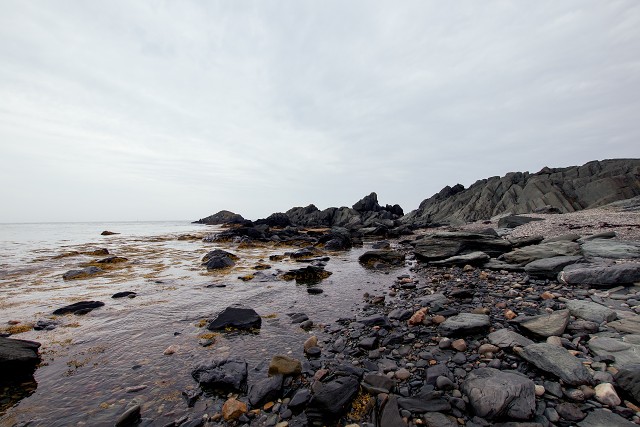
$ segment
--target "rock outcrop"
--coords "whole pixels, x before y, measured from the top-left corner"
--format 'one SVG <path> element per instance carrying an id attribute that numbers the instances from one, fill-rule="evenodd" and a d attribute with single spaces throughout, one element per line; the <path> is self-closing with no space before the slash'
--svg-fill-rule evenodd
<path id="1" fill-rule="evenodd" d="M 605 205 L 620 200 L 627 199 L 640 195 L 640 159 L 615 159 L 613 160 L 593 161 L 581 166 L 575 166 L 563 168 L 544 168 L 537 173 L 521 172 L 513 172 L 501 177 L 494 177 L 480 180 L 466 189 L 460 183 L 453 187 L 447 186 L 438 193 L 422 202 L 417 209 L 404 216 L 401 221 L 413 227 L 423 227 L 444 223 L 459 223 L 487 219 L 497 215 L 509 213 L 516 214 L 539 212 L 549 212 L 566 213 Z"/>
<path id="2" fill-rule="evenodd" d="M 240 215 L 226 210 L 222 210 L 214 214 L 209 216 L 198 220 L 193 222 L 194 223 L 204 224 L 211 225 L 234 224 L 238 224 L 243 222 L 244 218 Z"/>

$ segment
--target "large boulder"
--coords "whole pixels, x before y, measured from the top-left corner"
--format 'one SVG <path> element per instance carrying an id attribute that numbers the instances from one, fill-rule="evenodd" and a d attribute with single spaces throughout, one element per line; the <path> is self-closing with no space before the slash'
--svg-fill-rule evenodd
<path id="1" fill-rule="evenodd" d="M 491 234 L 467 232 L 440 232 L 428 235 L 414 242 L 414 252 L 417 259 L 426 262 L 443 260 L 455 256 L 475 252 L 482 252 L 490 256 L 497 256 L 511 250 L 511 243 L 506 240 Z"/>
<path id="2" fill-rule="evenodd" d="M 585 265 L 571 265 L 566 267 L 558 275 L 558 280 L 564 284 L 573 285 L 580 284 L 589 285 L 597 287 L 611 287 L 632 284 L 636 282 L 640 282 L 640 263 L 622 263 L 624 264 L 604 265 L 593 264 Z"/>
<path id="3" fill-rule="evenodd" d="M 238 358 L 229 358 L 227 359 L 216 359 L 202 363 L 195 368 L 192 372 L 192 376 L 201 386 L 222 391 L 230 390 L 237 391 L 244 391 L 246 388 L 246 383 L 248 371 L 248 366 L 246 361 Z"/>
<path id="4" fill-rule="evenodd" d="M 245 330 L 253 329 L 261 327 L 262 319 L 254 309 L 241 306 L 229 306 L 214 318 L 209 320 L 207 325 L 207 329 L 212 330 L 222 330 L 227 328 L 231 328 Z"/>
<path id="5" fill-rule="evenodd" d="M 592 257 L 616 259 L 633 259 L 640 258 L 640 244 L 637 242 L 625 242 L 600 238 L 598 239 L 590 240 L 583 243 L 582 248 L 583 254 L 587 257 Z"/>
<path id="6" fill-rule="evenodd" d="M 12 339 L 4 337 L 0 337 L 0 371 L 3 375 L 0 375 L 0 383 L 5 380 L 20 378 L 26 378 L 32 375 L 35 370 L 37 365 L 40 361 L 38 350 L 41 344 L 37 342 L 24 340 Z"/>
<path id="7" fill-rule="evenodd" d="M 529 263 L 524 266 L 524 271 L 531 276 L 538 278 L 555 279 L 560 271 L 562 271 L 566 266 L 578 263 L 584 260 L 583 256 L 558 256 L 536 260 Z"/>
<path id="8" fill-rule="evenodd" d="M 591 338 L 588 344 L 589 348 L 593 354 L 600 356 L 613 356 L 615 360 L 612 364 L 616 368 L 620 369 L 629 365 L 640 364 L 640 335 L 627 335 L 620 339 L 605 337 L 600 337 L 596 336 Z"/>
<path id="9" fill-rule="evenodd" d="M 378 204 L 377 195 L 374 191 L 372 193 L 355 203 L 352 207 L 356 211 L 361 213 L 370 211 L 377 212 L 383 208 Z"/>
<path id="10" fill-rule="evenodd" d="M 236 255 L 220 249 L 215 250 L 211 251 L 204 256 L 202 260 L 204 265 L 206 266 L 207 270 L 216 270 L 228 268 L 234 266 L 235 262 L 238 258 Z"/>
<path id="11" fill-rule="evenodd" d="M 249 401 L 253 407 L 258 407 L 269 401 L 276 400 L 281 392 L 283 383 L 283 375 L 276 375 L 258 381 L 251 385 L 249 389 L 248 396 Z"/>
<path id="12" fill-rule="evenodd" d="M 245 219 L 240 215 L 226 210 L 222 210 L 214 214 L 209 216 L 198 220 L 193 222 L 195 223 L 206 224 L 210 225 L 231 224 L 237 224 L 242 223 Z"/>
<path id="13" fill-rule="evenodd" d="M 510 215 L 503 217 L 498 220 L 498 228 L 515 228 L 522 225 L 526 224 L 530 222 L 540 221 L 544 220 L 543 218 L 531 217 L 524 216 L 520 215 Z"/>
<path id="14" fill-rule="evenodd" d="M 594 302 L 582 300 L 571 300 L 566 303 L 567 307 L 572 315 L 578 318 L 598 323 L 607 322 L 611 322 L 617 318 L 616 312 L 603 305 Z"/>
<path id="15" fill-rule="evenodd" d="M 535 343 L 522 348 L 516 348 L 517 352 L 521 357 L 541 370 L 552 374 L 558 377 L 570 385 L 592 384 L 593 379 L 591 375 L 578 358 L 572 355 L 564 348 L 546 343 Z"/>
<path id="16" fill-rule="evenodd" d="M 561 256 L 576 256 L 580 254 L 580 245 L 574 242 L 566 241 L 558 241 L 554 242 L 544 243 L 515 249 L 511 252 L 505 253 L 502 257 L 507 263 L 525 266 L 530 263 L 537 260 Z"/>
<path id="17" fill-rule="evenodd" d="M 536 404 L 535 397 L 535 384 L 527 377 L 515 371 L 502 371 L 491 368 L 481 368 L 470 372 L 466 377 L 461 386 L 462 392 L 469 398 L 469 402 L 478 416 L 488 419 L 504 417 L 526 420 L 532 417 L 535 411 Z"/>
<path id="18" fill-rule="evenodd" d="M 550 313 L 527 317 L 519 317 L 513 320 L 523 329 L 535 335 L 542 337 L 558 336 L 563 334 L 569 322 L 570 314 L 569 310 L 560 310 Z"/>
<path id="19" fill-rule="evenodd" d="M 314 387 L 314 393 L 306 408 L 306 414 L 311 424 L 322 424 L 326 425 L 340 418 L 348 409 L 351 403 L 358 393 L 359 387 L 359 382 L 352 376 L 343 376 L 326 383 L 321 383 Z"/>

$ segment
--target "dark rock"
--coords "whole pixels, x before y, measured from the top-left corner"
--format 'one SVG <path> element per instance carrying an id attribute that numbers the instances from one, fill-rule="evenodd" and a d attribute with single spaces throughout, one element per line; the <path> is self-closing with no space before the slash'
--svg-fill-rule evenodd
<path id="1" fill-rule="evenodd" d="M 615 376 L 616 385 L 634 398 L 637 403 L 640 403 L 640 364 L 627 364 L 621 368 Z"/>
<path id="2" fill-rule="evenodd" d="M 299 412 L 304 409 L 311 398 L 311 393 L 309 389 L 304 388 L 298 389 L 289 402 L 288 407 L 295 413 Z"/>
<path id="3" fill-rule="evenodd" d="M 71 270 L 63 274 L 63 279 L 68 280 L 79 279 L 89 277 L 103 272 L 103 270 L 94 266 L 90 266 L 85 268 L 77 270 Z"/>
<path id="4" fill-rule="evenodd" d="M 137 295 L 137 293 L 132 291 L 123 291 L 125 292 L 120 292 L 113 294 L 111 298 L 115 298 L 114 299 L 127 297 L 131 298 L 135 298 Z"/>
<path id="5" fill-rule="evenodd" d="M 395 385 L 395 381 L 388 377 L 388 376 L 376 373 L 369 373 L 364 375 L 362 383 L 362 387 L 370 393 L 375 395 L 381 393 L 389 393 L 394 390 Z"/>
<path id="6" fill-rule="evenodd" d="M 608 323 L 608 327 L 612 328 L 620 332 L 626 332 L 632 334 L 640 334 L 640 315 L 637 315 L 626 318 Z"/>
<path id="7" fill-rule="evenodd" d="M 375 314 L 371 316 L 358 319 L 358 322 L 363 324 L 367 326 L 381 326 L 386 327 L 390 326 L 389 320 L 386 316 L 379 314 Z"/>
<path id="8" fill-rule="evenodd" d="M 382 408 L 380 418 L 380 427 L 403 427 L 406 425 L 400 415 L 398 405 L 397 397 L 394 395 L 390 395 Z"/>
<path id="9" fill-rule="evenodd" d="M 286 314 L 290 317 L 292 325 L 293 324 L 298 324 L 303 322 L 310 319 L 309 318 L 305 313 L 290 313 Z"/>
<path id="10" fill-rule="evenodd" d="M 136 425 L 140 421 L 141 417 L 141 405 L 135 405 L 126 410 L 123 414 L 120 415 L 115 424 L 116 427 L 128 427 Z"/>
<path id="11" fill-rule="evenodd" d="M 438 412 L 451 411 L 451 405 L 444 399 L 436 397 L 433 397 L 429 399 L 412 397 L 402 397 L 398 399 L 398 404 L 401 408 L 409 411 L 413 413 Z"/>
<path id="12" fill-rule="evenodd" d="M 359 383 L 356 379 L 350 376 L 345 376 L 336 379 L 327 383 L 320 383 L 315 389 L 314 394 L 309 402 L 305 411 L 307 417 L 311 423 L 328 423 L 341 417 L 348 409 L 352 401 L 358 393 Z"/>
<path id="13" fill-rule="evenodd" d="M 591 384 L 593 380 L 590 374 L 579 359 L 570 354 L 566 349 L 546 343 L 536 343 L 525 347 L 517 352 L 521 357 L 538 368 L 544 371 L 552 374 L 560 378 L 568 384 L 573 385 Z"/>
<path id="14" fill-rule="evenodd" d="M 481 368 L 473 371 L 468 374 L 461 386 L 462 392 L 466 394 L 472 407 L 477 415 L 483 418 L 492 419 L 506 416 L 512 418 L 526 420 L 531 418 L 534 414 L 536 405 L 535 396 L 535 384 L 527 377 L 517 372 L 511 371 L 502 371 L 491 368 Z"/>
<path id="15" fill-rule="evenodd" d="M 282 279 L 287 281 L 294 280 L 298 283 L 317 283 L 324 279 L 328 277 L 333 273 L 325 270 L 321 267 L 310 265 L 303 268 L 288 271 L 281 276 Z"/>
<path id="16" fill-rule="evenodd" d="M 56 328 L 58 326 L 58 322 L 48 319 L 39 319 L 34 326 L 33 330 L 52 330 Z"/>
<path id="17" fill-rule="evenodd" d="M 582 411 L 578 405 L 571 403 L 564 402 L 559 404 L 555 408 L 560 417 L 568 421 L 579 421 L 585 418 L 586 414 Z"/>
<path id="18" fill-rule="evenodd" d="M 612 412 L 602 409 L 596 409 L 591 412 L 581 421 L 576 424 L 580 427 L 602 427 L 606 426 L 611 427 L 636 427 L 638 425 Z"/>
<path id="19" fill-rule="evenodd" d="M 542 221 L 544 218 L 530 217 L 519 215 L 510 215 L 505 217 L 500 218 L 498 222 L 498 228 L 515 228 L 522 225 L 526 224 L 530 222 L 538 221 Z"/>
<path id="20" fill-rule="evenodd" d="M 531 276 L 539 278 L 555 279 L 560 271 L 561 271 L 568 265 L 575 264 L 585 259 L 581 256 L 557 256 L 555 257 L 540 259 L 529 263 L 524 266 L 525 272 Z"/>
<path id="21" fill-rule="evenodd" d="M 37 342 L 0 337 L 0 372 L 2 372 L 2 376 L 0 376 L 0 384 L 5 380 L 20 378 L 27 378 L 33 375 L 37 365 L 40 361 L 38 350 L 41 344 Z"/>
<path id="22" fill-rule="evenodd" d="M 558 336 L 563 334 L 568 324 L 570 315 L 569 310 L 559 310 L 552 313 L 526 317 L 520 317 L 513 320 L 518 323 L 520 327 L 532 333 L 541 337 Z"/>
<path id="23" fill-rule="evenodd" d="M 222 210 L 217 213 L 193 222 L 195 223 L 206 224 L 210 225 L 233 224 L 239 224 L 244 222 L 244 218 L 240 215 L 226 210 Z"/>
<path id="24" fill-rule="evenodd" d="M 512 245 L 514 249 L 526 246 L 540 244 L 545 238 L 541 235 L 535 235 L 533 236 L 526 236 L 514 238 L 509 238 L 507 239 Z"/>
<path id="25" fill-rule="evenodd" d="M 273 213 L 266 218 L 255 221 L 255 225 L 267 225 L 270 227 L 278 227 L 283 228 L 292 225 L 291 221 L 287 214 L 283 213 Z"/>
<path id="26" fill-rule="evenodd" d="M 640 364 L 640 342 L 631 340 L 634 335 L 627 335 L 624 340 L 613 338 L 596 336 L 592 336 L 589 342 L 589 350 L 594 354 L 601 357 L 609 359 L 613 357 L 615 361 L 611 364 L 619 369 L 631 364 Z M 617 323 L 618 322 L 610 322 L 607 326 Z"/>
<path id="27" fill-rule="evenodd" d="M 282 389 L 283 381 L 283 376 L 279 375 L 277 375 L 259 380 L 250 386 L 248 396 L 248 400 L 253 407 L 258 407 L 269 401 L 273 401 L 277 399 Z"/>
<path id="28" fill-rule="evenodd" d="M 104 236 L 114 235 L 121 234 L 119 233 L 113 232 L 105 230 L 106 231 L 101 232 L 101 235 Z"/>
<path id="29" fill-rule="evenodd" d="M 307 293 L 315 295 L 324 293 L 324 290 L 320 288 L 314 287 L 308 287 L 307 289 Z"/>
<path id="30" fill-rule="evenodd" d="M 229 327 L 244 330 L 261 327 L 262 320 L 256 311 L 250 308 L 239 306 L 230 306 L 218 314 L 216 318 L 208 321 L 207 328 L 210 330 L 221 330 Z"/>
<path id="31" fill-rule="evenodd" d="M 368 251 L 359 257 L 359 262 L 365 266 L 373 268 L 375 267 L 400 266 L 404 265 L 405 255 L 399 252 L 390 250 L 371 250 L 373 251 Z"/>
<path id="32" fill-rule="evenodd" d="M 128 261 L 128 259 L 124 257 L 115 256 L 111 256 L 98 260 L 94 262 L 101 264 L 115 264 L 122 263 Z"/>
<path id="33" fill-rule="evenodd" d="M 225 257 L 230 259 L 234 261 L 238 260 L 240 258 L 238 256 L 232 253 L 220 249 L 216 249 L 209 252 L 205 255 L 203 256 L 202 260 L 203 264 L 206 264 L 210 259 L 215 258 Z"/>
<path id="34" fill-rule="evenodd" d="M 427 427 L 458 427 L 458 423 L 457 423 L 455 418 L 438 412 L 430 412 L 423 415 L 423 420 L 426 426 Z"/>
<path id="35" fill-rule="evenodd" d="M 511 250 L 512 246 L 509 242 L 501 238 L 481 233 L 459 232 L 438 232 L 424 237 L 415 242 L 414 254 L 419 261 L 430 262 L 437 261 L 464 254 L 479 251 L 491 256 L 497 256 Z"/>
<path id="36" fill-rule="evenodd" d="M 377 212 L 382 209 L 378 203 L 377 196 L 376 192 L 372 192 L 372 193 L 355 203 L 352 207 L 355 211 L 360 212 L 371 212 L 369 211 Z"/>
<path id="37" fill-rule="evenodd" d="M 192 372 L 192 376 L 201 386 L 224 391 L 225 390 L 243 391 L 246 387 L 246 383 L 248 371 L 247 362 L 241 359 L 218 359 L 203 363 L 197 366 Z"/>
<path id="38" fill-rule="evenodd" d="M 489 328 L 490 324 L 489 316 L 480 314 L 463 313 L 446 319 L 439 327 L 439 332 L 444 336 L 469 335 L 484 331 Z"/>
<path id="39" fill-rule="evenodd" d="M 500 329 L 496 331 L 489 334 L 488 338 L 491 343 L 501 348 L 511 348 L 517 346 L 524 347 L 528 345 L 535 343 L 527 338 L 513 331 L 505 329 Z"/>
<path id="40" fill-rule="evenodd" d="M 103 302 L 97 301 L 81 301 L 55 310 L 52 314 L 55 315 L 62 315 L 70 313 L 77 314 L 85 314 L 97 308 L 101 307 L 105 305 Z"/>
<path id="41" fill-rule="evenodd" d="M 225 251 L 220 250 L 216 250 L 209 253 L 203 258 L 203 265 L 205 265 L 208 270 L 216 270 L 228 268 L 234 266 L 235 262 L 231 255 Z"/>
<path id="42" fill-rule="evenodd" d="M 574 265 L 566 267 L 558 276 L 558 280 L 562 283 L 570 285 L 580 284 L 601 287 L 611 287 L 620 285 L 631 284 L 640 281 L 640 263 L 623 263 L 625 264 L 605 265 Z"/>
<path id="43" fill-rule="evenodd" d="M 436 385 L 438 377 L 446 377 L 450 379 L 454 379 L 448 367 L 444 363 L 440 363 L 430 367 L 426 370 L 425 383 L 432 386 Z"/>
<path id="44" fill-rule="evenodd" d="M 377 250 L 387 250 L 391 249 L 391 246 L 389 242 L 387 241 L 380 241 L 373 244 L 372 245 L 372 249 Z"/>
<path id="45" fill-rule="evenodd" d="M 375 337 L 367 337 L 363 338 L 358 342 L 358 346 L 363 349 L 367 350 L 371 350 L 375 348 L 377 348 L 377 343 L 378 339 L 374 336 Z"/>

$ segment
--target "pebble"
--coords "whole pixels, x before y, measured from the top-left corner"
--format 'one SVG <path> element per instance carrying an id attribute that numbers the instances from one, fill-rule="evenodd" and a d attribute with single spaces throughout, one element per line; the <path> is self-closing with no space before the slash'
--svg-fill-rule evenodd
<path id="1" fill-rule="evenodd" d="M 464 339 L 459 339 L 457 340 L 456 340 L 451 343 L 451 347 L 460 352 L 463 352 L 467 350 L 467 344 Z"/>
<path id="2" fill-rule="evenodd" d="M 174 344 L 175 345 L 171 345 L 166 349 L 164 350 L 163 354 L 166 355 L 172 355 L 178 351 L 179 350 L 179 346 Z"/>
<path id="3" fill-rule="evenodd" d="M 407 379 L 411 376 L 411 374 L 407 369 L 403 368 L 401 368 L 395 372 L 395 377 L 400 380 L 403 381 Z"/>
<path id="4" fill-rule="evenodd" d="M 596 400 L 604 405 L 613 406 L 611 407 L 617 406 L 621 404 L 621 400 L 617 394 L 612 384 L 610 383 L 603 383 L 595 386 L 595 396 Z"/>

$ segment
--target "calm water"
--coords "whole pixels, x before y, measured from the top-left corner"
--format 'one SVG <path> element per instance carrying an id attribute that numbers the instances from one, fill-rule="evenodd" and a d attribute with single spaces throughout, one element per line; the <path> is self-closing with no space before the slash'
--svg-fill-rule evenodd
<path id="1" fill-rule="evenodd" d="M 282 254 L 291 248 L 270 246 L 242 247 L 201 242 L 202 236 L 220 229 L 184 222 L 130 222 L 124 223 L 28 224 L 0 224 L 0 328 L 8 327 L 8 321 L 18 321 L 25 326 L 43 319 L 59 322 L 53 331 L 26 331 L 13 337 L 40 341 L 44 364 L 35 373 L 34 393 L 20 400 L 14 399 L 0 411 L 0 425 L 12 426 L 20 422 L 35 420 L 31 425 L 112 425 L 127 403 L 134 399 L 141 403 L 144 417 L 153 418 L 161 425 L 187 414 L 214 412 L 219 404 L 215 399 L 202 399 L 190 410 L 181 397 L 181 391 L 198 388 L 190 374 L 194 365 L 213 356 L 238 355 L 247 359 L 251 366 L 250 381 L 265 374 L 266 364 L 274 354 L 285 353 L 302 358 L 302 344 L 310 333 L 320 334 L 319 330 L 306 332 L 291 324 L 285 313 L 304 312 L 316 323 L 331 322 L 339 317 L 354 316 L 363 292 L 381 292 L 389 287 L 395 275 L 405 273 L 405 269 L 399 269 L 388 275 L 363 269 L 356 260 L 366 247 L 332 255 L 327 267 L 333 274 L 319 285 L 325 292 L 316 296 L 306 293 L 306 286 L 284 281 L 244 282 L 237 277 L 255 272 L 255 264 L 268 262 L 272 267 L 266 274 L 302 267 L 291 260 L 269 262 L 269 255 Z M 210 348 L 198 345 L 199 336 L 206 332 L 199 323 L 235 302 L 250 306 L 265 318 L 259 334 L 222 334 Z M 127 258 L 126 262 L 115 265 L 100 276 L 65 282 L 61 274 L 71 269 L 84 267 L 100 257 L 85 254 L 99 248 L 107 248 L 111 254 Z M 240 261 L 228 273 L 210 273 L 199 264 L 202 256 L 214 248 L 222 248 L 240 255 Z M 107 305 L 84 316 L 51 316 L 52 310 L 80 300 L 101 300 Z M 110 299 L 112 294 L 120 291 L 135 291 L 139 295 L 133 299 Z M 169 357 L 162 354 L 169 345 L 178 345 L 178 351 Z M 126 387 L 145 385 L 145 390 L 127 394 Z M 122 233 L 114 236 L 99 236 L 103 230 Z M 223 288 L 206 287 L 213 284 L 225 284 Z"/>

